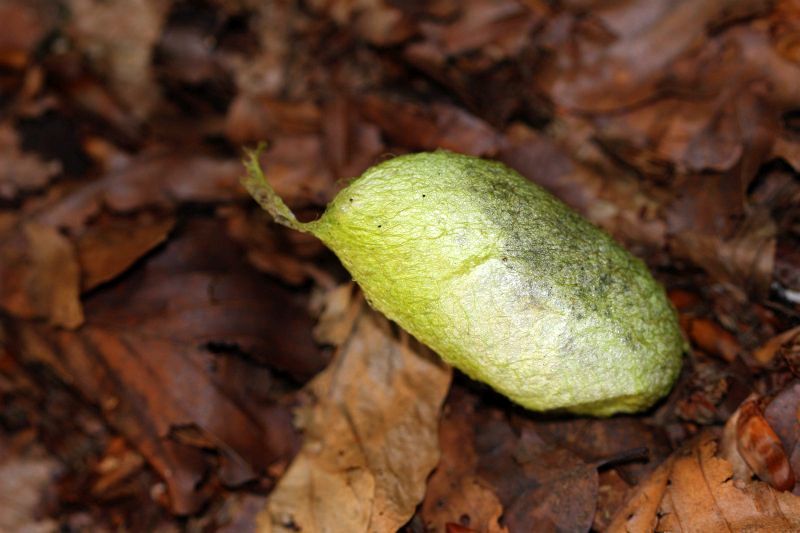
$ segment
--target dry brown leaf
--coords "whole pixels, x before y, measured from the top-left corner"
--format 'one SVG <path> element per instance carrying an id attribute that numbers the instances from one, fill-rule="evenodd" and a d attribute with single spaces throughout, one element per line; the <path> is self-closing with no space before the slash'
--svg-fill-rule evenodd
<path id="1" fill-rule="evenodd" d="M 414 8 L 428 12 L 418 15 L 421 39 L 411 39 L 402 52 L 407 61 L 447 88 L 468 110 L 495 125 L 505 124 L 512 117 L 522 116 L 534 123 L 547 119 L 552 112 L 550 102 L 538 91 L 531 79 L 538 77 L 543 56 L 542 49 L 535 44 L 536 34 L 550 13 L 550 6 L 538 1 L 521 2 L 514 0 L 472 0 L 455 2 L 441 1 L 426 2 Z"/>
<path id="2" fill-rule="evenodd" d="M 325 107 L 323 117 L 323 136 L 328 159 L 335 174 L 338 178 L 348 179 L 361 175 L 366 169 L 375 164 L 384 151 L 384 147 L 379 130 L 376 126 L 365 121 L 358 111 L 358 107 L 353 100 L 339 96 L 333 100 Z"/>
<path id="3" fill-rule="evenodd" d="M 482 404 L 476 394 L 467 392 L 457 385 L 448 397 L 440 427 L 442 459 L 430 479 L 420 515 L 427 530 L 444 532 L 452 523 L 476 531 L 529 531 L 534 523 L 537 531 L 585 531 L 592 525 L 598 499 L 597 464 L 583 459 L 572 447 L 602 454 L 607 447 L 617 450 L 629 444 L 636 445 L 642 431 L 629 423 L 634 419 L 623 420 L 604 436 L 599 426 L 593 429 L 570 419 L 537 420 L 535 416 L 509 415 L 499 408 Z M 603 451 L 590 449 L 589 443 L 596 439 Z M 614 443 L 610 439 L 614 433 L 619 437 Z"/>
<path id="4" fill-rule="evenodd" d="M 112 172 L 99 181 L 85 183 L 67 194 L 42 199 L 19 220 L 9 224 L 1 236 L 0 261 L 0 305 L 16 316 L 46 318 L 54 324 L 73 329 L 82 323 L 79 294 L 115 277 L 164 240 L 175 221 L 169 213 L 180 202 L 218 202 L 244 194 L 237 181 L 242 170 L 239 161 L 214 159 L 205 157 L 146 156 L 131 161 L 123 170 Z M 102 212 L 104 204 L 113 211 L 134 214 L 126 218 Z M 64 228 L 73 239 L 61 234 L 57 228 Z M 141 211 L 162 208 L 157 214 Z M 74 287 L 77 276 L 78 292 Z"/>
<path id="5" fill-rule="evenodd" d="M 269 497 L 268 505 L 259 518 L 260 530 L 265 532 L 302 531 L 312 533 L 331 530 L 383 532 L 396 530 L 410 519 L 424 494 L 426 478 L 439 460 L 437 433 L 439 411 L 449 386 L 451 371 L 428 350 L 414 342 L 404 332 L 394 333 L 389 321 L 360 302 L 361 310 L 351 334 L 330 366 L 310 383 L 307 389 L 316 402 L 301 413 L 301 424 L 306 435 L 303 448 Z"/>
<path id="6" fill-rule="evenodd" d="M 82 289 L 88 291 L 126 271 L 132 264 L 158 245 L 164 242 L 176 223 L 173 216 L 154 216 L 148 212 L 134 217 L 108 217 L 91 225 L 77 240 L 77 250 L 82 272 Z"/>
<path id="7" fill-rule="evenodd" d="M 0 513 L 0 532 L 51 533 L 59 530 L 56 521 L 42 516 L 42 510 L 47 496 L 46 491 L 54 483 L 59 472 L 58 462 L 37 448 L 21 453 L 15 450 L 4 441 L 0 441 Z"/>
<path id="8" fill-rule="evenodd" d="M 800 380 L 794 379 L 788 383 L 773 397 L 763 397 L 753 394 L 744 401 L 726 423 L 721 444 L 721 453 L 733 466 L 735 479 L 748 480 L 754 475 L 778 490 L 793 490 L 796 494 L 800 487 L 796 484 L 797 474 L 800 470 L 800 425 L 798 418 L 800 403 Z"/>
<path id="9" fill-rule="evenodd" d="M 248 261 L 259 270 L 279 278 L 291 285 L 300 285 L 311 279 L 322 287 L 331 288 L 336 284 L 332 277 L 317 265 L 315 260 L 323 253 L 326 247 L 315 237 L 310 235 L 288 230 L 276 224 L 262 211 L 254 212 L 233 206 L 225 206 L 218 209 L 218 214 L 226 223 L 228 232 L 231 238 L 242 245 L 247 251 Z"/>
<path id="10" fill-rule="evenodd" d="M 475 51 L 491 55 L 495 62 L 518 54 L 527 41 L 528 36 L 539 16 L 522 3 L 510 0 L 499 1 L 471 0 L 462 4 L 458 18 L 445 24 L 430 22 L 421 25 L 421 32 L 430 45 L 435 46 L 444 57 L 453 56 Z"/>
<path id="11" fill-rule="evenodd" d="M 744 189 L 755 176 L 760 165 L 769 159 L 781 129 L 777 117 L 796 108 L 800 70 L 794 62 L 782 56 L 773 42 L 776 12 L 755 22 L 728 25 L 729 17 L 753 17 L 768 14 L 769 3 L 705 0 L 701 2 L 624 2 L 602 7 L 590 14 L 608 34 L 603 40 L 581 30 L 581 23 L 552 43 L 558 57 L 538 79 L 555 80 L 544 85 L 551 98 L 572 110 L 591 113 L 587 117 L 592 123 L 594 139 L 619 158 L 645 174 L 665 180 L 672 173 L 697 173 L 712 170 L 737 173 Z M 671 33 L 677 23 L 682 31 Z"/>
<path id="12" fill-rule="evenodd" d="M 400 43 L 413 35 L 415 31 L 413 20 L 391 2 L 384 0 L 310 0 L 308 4 L 318 11 L 323 12 L 338 24 L 352 29 L 362 38 L 377 46 L 387 46 Z"/>
<path id="13" fill-rule="evenodd" d="M 226 160 L 197 155 L 165 154 L 146 154 L 132 161 L 126 168 L 111 173 L 100 183 L 98 188 L 102 193 L 104 201 L 112 210 L 124 213 L 154 206 L 172 207 L 175 203 L 198 202 L 216 203 L 244 196 L 238 181 L 242 173 L 241 163 L 237 160 Z"/>
<path id="14" fill-rule="evenodd" d="M 478 456 L 474 446 L 474 424 L 475 410 L 474 399 L 465 398 L 463 394 L 450 395 L 445 414 L 439 426 L 439 439 L 442 450 L 442 458 L 428 481 L 425 499 L 422 504 L 421 515 L 427 531 L 442 532 L 446 530 L 447 525 L 455 522 L 474 530 L 489 533 L 507 533 L 508 529 L 500 522 L 503 511 L 503 506 L 492 488 L 477 475 Z"/>
<path id="15" fill-rule="evenodd" d="M 349 337 L 356 320 L 361 312 L 357 297 L 354 301 L 355 284 L 347 283 L 331 289 L 324 293 L 319 293 L 320 302 L 316 302 L 316 306 L 320 307 L 319 320 L 314 330 L 314 338 L 320 343 L 340 347 Z"/>
<path id="16" fill-rule="evenodd" d="M 742 183 L 741 176 L 733 172 L 724 174 L 693 176 L 680 179 L 674 186 L 679 189 L 673 202 L 666 208 L 666 218 L 670 235 L 669 243 L 671 252 L 685 258 L 702 267 L 716 279 L 764 298 L 770 289 L 775 263 L 775 251 L 777 243 L 778 227 L 772 213 L 778 210 L 781 201 L 780 197 L 750 198 L 746 196 L 747 183 Z"/>
<path id="17" fill-rule="evenodd" d="M 252 96 L 243 92 L 231 104 L 226 117 L 226 135 L 233 142 L 239 144 L 256 143 L 279 136 L 290 135 L 307 135 L 319 132 L 321 127 L 322 114 L 320 108 L 316 103 L 309 101 L 303 101 L 291 102 L 277 99 L 267 96 Z"/>
<path id="18" fill-rule="evenodd" d="M 208 495 L 204 483 L 210 466 L 203 450 L 212 447 L 219 452 L 217 473 L 225 484 L 238 485 L 289 459 L 298 443 L 288 409 L 277 402 L 272 367 L 302 378 L 317 372 L 327 361 L 311 340 L 312 322 L 305 312 L 305 301 L 250 269 L 218 221 L 198 219 L 186 223 L 180 236 L 121 281 L 86 298 L 86 324 L 77 332 L 59 332 L 34 324 L 18 322 L 11 330 L 15 350 L 27 361 L 48 365 L 102 409 L 104 416 L 130 440 L 166 482 L 173 512 L 183 514 L 195 511 Z"/>
<path id="19" fill-rule="evenodd" d="M 696 45 L 705 35 L 708 27 L 734 0 L 685 0 L 679 1 L 662 0 L 648 3 L 628 2 L 609 4 L 594 15 L 606 32 L 602 39 L 587 31 L 569 37 L 577 42 L 564 43 L 555 51 L 566 57 L 555 63 L 563 69 L 548 87 L 549 94 L 562 106 L 583 111 L 600 112 L 629 107 L 652 94 L 658 81 L 669 75 L 670 67 L 676 59 Z M 574 57 L 575 47 L 580 47 L 582 52 L 578 57 Z"/>
<path id="20" fill-rule="evenodd" d="M 25 153 L 21 151 L 15 130 L 7 124 L 1 124 L 0 129 L 0 160 L 4 161 L 0 174 L 0 200 L 11 200 L 16 198 L 21 194 L 28 193 L 39 190 L 49 183 L 51 179 L 61 172 L 61 166 L 59 162 L 55 161 L 44 162 L 34 155 Z"/>
<path id="21" fill-rule="evenodd" d="M 357 13 L 352 23 L 352 27 L 357 34 L 372 44 L 378 46 L 390 46 L 399 44 L 412 37 L 416 32 L 415 20 L 408 16 L 400 9 L 388 1 L 375 2 L 375 6 Z"/>
<path id="22" fill-rule="evenodd" d="M 319 135 L 298 135 L 278 138 L 262 153 L 260 159 L 265 175 L 278 194 L 291 206 L 326 205 L 335 194 L 335 184 L 331 170 L 324 157 L 324 145 Z"/>
<path id="23" fill-rule="evenodd" d="M 737 416 L 731 418 L 728 423 L 735 424 L 737 450 L 752 471 L 762 480 L 768 483 L 771 487 L 782 491 L 791 490 L 795 484 L 795 476 L 781 441 L 765 417 L 757 398 L 751 398 L 742 403 L 737 412 Z M 796 418 L 792 421 L 796 423 Z"/>
<path id="24" fill-rule="evenodd" d="M 535 524 L 538 531 L 586 531 L 591 526 L 596 508 L 598 484 L 597 465 L 585 462 L 577 455 L 565 447 L 555 446 L 545 441 L 543 430 L 530 423 L 523 426 L 519 438 L 510 426 L 505 426 L 499 420 L 495 420 L 476 434 L 477 449 L 480 455 L 478 471 L 483 479 L 493 488 L 504 508 L 503 523 L 512 531 L 524 531 Z"/>
<path id="25" fill-rule="evenodd" d="M 765 366 L 771 362 L 782 347 L 787 343 L 791 343 L 800 336 L 800 326 L 797 326 L 771 338 L 765 343 L 754 351 L 752 355 L 756 362 Z"/>
<path id="26" fill-rule="evenodd" d="M 500 145 L 500 136 L 488 123 L 458 107 L 443 103 L 435 103 L 425 106 L 409 101 L 404 101 L 378 95 L 368 95 L 363 102 L 363 112 L 365 117 L 379 126 L 392 141 L 398 145 L 418 150 L 430 150 L 441 148 L 473 155 L 490 156 L 496 153 Z"/>
<path id="27" fill-rule="evenodd" d="M 741 531 L 764 532 L 784 532 L 797 531 L 800 526 L 800 498 L 790 493 L 776 491 L 763 482 L 734 480 L 732 464 L 717 455 L 719 433 L 709 430 L 685 445 L 657 469 L 649 479 L 638 486 L 626 504 L 616 515 L 609 528 L 610 532 L 686 531 L 719 532 Z"/>
<path id="28" fill-rule="evenodd" d="M 80 269 L 72 242 L 52 227 L 30 221 L 22 226 L 20 233 L 13 233 L 4 240 L 0 252 L 0 305 L 10 313 L 23 318 L 45 318 L 53 325 L 72 329 L 81 325 L 84 319 L 80 299 Z"/>
<path id="29" fill-rule="evenodd" d="M 6 0 L 0 6 L 0 20 L 4 20 L 4 30 L 0 36 L 0 64 L 14 68 L 23 68 L 28 61 L 30 55 L 53 23 L 55 9 L 49 7 L 41 1 L 21 0 Z"/>
<path id="30" fill-rule="evenodd" d="M 157 42 L 170 4 L 165 0 L 69 0 L 68 5 L 71 17 L 71 32 L 80 47 L 93 62 L 98 70 L 106 74 L 117 96 L 127 105 L 128 111 L 141 120 L 147 118 L 154 109 L 160 98 L 160 91 L 153 74 L 151 66 L 153 48 Z"/>
<path id="31" fill-rule="evenodd" d="M 620 475 L 616 469 L 610 469 L 599 472 L 599 479 L 597 509 L 594 516 L 592 527 L 593 531 L 607 531 L 613 518 L 616 513 L 624 504 L 630 490 L 630 486 Z"/>
<path id="32" fill-rule="evenodd" d="M 770 402 L 764 409 L 764 415 L 770 426 L 779 437 L 785 452 L 788 456 L 790 465 L 796 477 L 800 477 L 800 380 L 795 379 L 786 385 Z M 798 485 L 795 485 L 794 493 L 798 493 Z"/>
<path id="33" fill-rule="evenodd" d="M 240 161 L 233 159 L 219 159 L 206 156 L 175 153 L 167 154 L 162 150 L 157 153 L 144 152 L 110 171 L 99 180 L 87 183 L 35 213 L 31 217 L 44 224 L 69 229 L 71 234 L 80 235 L 91 218 L 98 216 L 105 206 L 115 214 L 128 214 L 144 210 L 159 210 L 169 212 L 182 203 L 210 203 L 215 204 L 244 197 L 246 193 L 238 183 L 243 171 Z"/>
<path id="34" fill-rule="evenodd" d="M 726 361 L 730 363 L 734 361 L 741 351 L 741 347 L 735 336 L 710 319 L 700 318 L 686 320 L 685 329 L 694 345 L 708 353 L 720 356 Z"/>

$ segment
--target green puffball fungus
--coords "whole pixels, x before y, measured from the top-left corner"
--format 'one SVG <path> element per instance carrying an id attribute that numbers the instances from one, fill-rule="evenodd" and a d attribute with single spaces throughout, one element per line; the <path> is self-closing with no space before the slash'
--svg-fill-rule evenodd
<path id="1" fill-rule="evenodd" d="M 565 409 L 575 413 L 602 416 L 646 409 L 669 391 L 679 372 L 684 344 L 675 313 L 662 288 L 652 277 L 644 264 L 549 193 L 500 163 L 444 151 L 399 156 L 371 168 L 338 193 L 319 220 L 300 223 L 265 180 L 255 153 L 247 162 L 248 175 L 242 183 L 278 223 L 315 235 L 336 253 L 374 307 L 437 352 L 445 361 L 531 410 Z"/>

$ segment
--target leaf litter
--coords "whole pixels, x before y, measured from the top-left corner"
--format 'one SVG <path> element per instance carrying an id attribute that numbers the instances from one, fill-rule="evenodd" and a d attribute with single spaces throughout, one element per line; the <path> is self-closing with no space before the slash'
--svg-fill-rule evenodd
<path id="1" fill-rule="evenodd" d="M 800 104 L 797 40 L 800 12 L 796 2 L 495 1 L 176 2 L 172 0 L 28 2 L 7 0 L 0 8 L 9 28 L 0 38 L 0 148 L 6 163 L 0 179 L 0 442 L 42 442 L 33 464 L 24 446 L 8 446 L 3 471 L 50 499 L 35 524 L 78 530 L 188 528 L 215 530 L 304 529 L 439 531 L 615 530 L 797 530 L 798 419 L 799 211 L 797 114 Z M 270 225 L 239 186 L 241 144 L 268 143 L 263 162 L 271 182 L 304 219 L 315 218 L 345 181 L 389 156 L 422 149 L 443 148 L 500 159 L 551 191 L 641 256 L 668 288 L 692 347 L 679 385 L 655 411 L 634 417 L 592 420 L 525 413 L 457 373 L 448 394 L 449 374 L 429 353 L 363 304 L 336 259 L 317 242 Z M 28 517 L 32 506 L 22 501 L 19 516 Z M 42 472 L 56 480 L 48 490 Z"/>
<path id="2" fill-rule="evenodd" d="M 343 531 L 390 531 L 398 529 L 410 519 L 425 491 L 426 479 L 439 460 L 437 432 L 439 413 L 450 382 L 451 371 L 428 350 L 391 326 L 387 320 L 366 306 L 362 298 L 358 297 L 344 305 L 356 311 L 329 312 L 322 316 L 351 325 L 352 331 L 343 341 L 329 367 L 314 378 L 305 389 L 312 403 L 297 413 L 299 427 L 304 431 L 304 445 L 270 496 L 260 520 L 260 531 L 326 531 L 334 524 Z M 317 330 L 332 339 L 332 332 L 342 326 L 322 321 Z M 348 285 L 332 292 L 332 303 L 339 310 L 342 291 L 353 293 Z"/>

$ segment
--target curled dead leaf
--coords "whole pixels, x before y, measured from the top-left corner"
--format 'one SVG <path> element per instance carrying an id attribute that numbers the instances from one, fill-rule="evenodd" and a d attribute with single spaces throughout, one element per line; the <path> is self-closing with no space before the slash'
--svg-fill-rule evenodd
<path id="1" fill-rule="evenodd" d="M 160 92 L 151 66 L 152 54 L 167 16 L 169 3 L 161 1 L 145 2 L 133 0 L 113 0 L 109 1 L 87 0 L 71 0 L 67 3 L 71 17 L 70 31 L 77 44 L 95 64 L 99 71 L 104 72 L 116 94 L 128 107 L 130 112 L 141 119 L 146 118 L 154 109 L 160 98 Z"/>
<path id="2" fill-rule="evenodd" d="M 753 352 L 753 357 L 760 365 L 768 365 L 775 357 L 775 356 L 783 351 L 784 355 L 791 352 L 791 346 L 796 345 L 800 338 L 800 325 L 773 337 Z"/>
<path id="3" fill-rule="evenodd" d="M 410 519 L 425 492 L 425 480 L 439 459 L 437 429 L 440 409 L 449 386 L 451 371 L 428 350 L 412 342 L 406 333 L 395 334 L 387 320 L 359 301 L 360 312 L 352 331 L 331 365 L 311 382 L 307 388 L 315 403 L 299 414 L 306 437 L 303 447 L 269 498 L 267 506 L 259 517 L 259 530 L 263 532 L 287 532 L 300 530 L 310 533 L 327 531 L 334 525 L 338 531 L 395 531 Z M 329 318 L 348 321 L 346 314 L 333 313 Z"/>
<path id="4" fill-rule="evenodd" d="M 183 233 L 120 282 L 99 290 L 86 298 L 86 323 L 77 331 L 58 331 L 41 324 L 17 321 L 9 329 L 9 342 L 25 363 L 46 365 L 98 407 L 110 424 L 122 433 L 165 481 L 170 509 L 177 514 L 194 513 L 209 496 L 210 473 L 226 485 L 240 485 L 288 462 L 299 444 L 289 409 L 280 403 L 282 386 L 272 369 L 278 369 L 300 380 L 318 371 L 327 361 L 310 338 L 312 323 L 305 312 L 305 301 L 249 267 L 219 221 L 198 219 L 185 222 Z"/>
<path id="5" fill-rule="evenodd" d="M 0 200 L 12 200 L 24 193 L 29 193 L 42 188 L 61 172 L 61 164 L 57 161 L 43 161 L 33 154 L 24 153 L 20 148 L 16 132 L 7 124 L 1 124 L 0 129 L 0 158 L 4 161 L 0 174 Z M 2 6 L 0 6 L 0 16 L 2 16 Z"/>
<path id="6" fill-rule="evenodd" d="M 362 106 L 365 117 L 378 125 L 393 142 L 417 150 L 430 150 L 441 148 L 473 155 L 494 155 L 500 147 L 500 136 L 488 123 L 456 106 L 438 102 L 425 107 L 413 102 L 373 94 L 363 99 Z"/>
<path id="7" fill-rule="evenodd" d="M 734 335 L 724 329 L 715 322 L 704 318 L 690 319 L 688 325 L 688 334 L 690 338 L 698 347 L 704 351 L 721 357 L 729 363 L 734 361 L 737 357 L 741 349 L 737 339 Z"/>
<path id="8" fill-rule="evenodd" d="M 717 455 L 719 444 L 719 432 L 708 430 L 679 449 L 648 478 L 635 489 L 625 505 L 618 512 L 609 527 L 608 532 L 691 531 L 714 532 L 747 531 L 757 532 L 796 531 L 800 528 L 800 498 L 790 493 L 773 490 L 767 483 L 734 479 L 731 463 Z"/>
<path id="9" fill-rule="evenodd" d="M 154 216 L 148 213 L 142 213 L 134 217 L 107 217 L 93 224 L 78 238 L 77 249 L 82 271 L 82 290 L 89 290 L 114 278 L 126 270 L 149 251 L 165 241 L 175 224 L 175 219 L 171 216 Z"/>
<path id="10" fill-rule="evenodd" d="M 53 325 L 71 329 L 78 328 L 84 319 L 80 298 L 80 269 L 72 242 L 53 227 L 30 221 L 22 226 L 19 233 L 11 232 L 0 248 L 0 306 L 13 315 L 24 318 L 45 318 Z"/>
<path id="11" fill-rule="evenodd" d="M 749 398 L 739 408 L 739 415 L 736 421 L 736 428 L 737 448 L 742 457 L 750 468 L 759 478 L 768 483 L 777 490 L 789 490 L 795 485 L 795 475 L 790 465 L 785 451 L 779 438 L 765 418 L 756 398 Z"/>

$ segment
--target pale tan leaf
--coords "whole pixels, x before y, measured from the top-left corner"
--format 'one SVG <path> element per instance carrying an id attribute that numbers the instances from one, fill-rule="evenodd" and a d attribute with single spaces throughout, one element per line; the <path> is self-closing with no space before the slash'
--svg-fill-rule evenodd
<path id="1" fill-rule="evenodd" d="M 80 271 L 74 248 L 69 239 L 62 235 L 54 227 L 32 222 L 21 227 L 21 232 L 4 241 L 0 256 L 0 306 L 12 314 L 25 318 L 44 318 L 54 325 L 71 329 L 76 328 L 82 324 L 84 319 L 80 299 Z"/>
<path id="2" fill-rule="evenodd" d="M 146 118 L 155 107 L 160 97 L 160 92 L 151 67 L 153 49 L 158 39 L 167 14 L 169 3 L 162 0 L 70 0 L 69 7 L 72 17 L 72 33 L 79 47 L 85 51 L 98 69 L 106 74 L 116 94 L 139 119 Z"/>
<path id="3" fill-rule="evenodd" d="M 270 497 L 267 507 L 259 517 L 262 532 L 302 531 L 308 533 L 327 531 L 395 531 L 411 518 L 425 491 L 425 481 L 439 459 L 438 428 L 439 412 L 450 383 L 450 370 L 429 351 L 413 341 L 403 332 L 396 334 L 388 321 L 361 303 L 362 308 L 351 334 L 330 366 L 310 383 L 308 390 L 315 400 L 315 404 L 300 415 L 305 431 L 304 446 Z"/>
<path id="4" fill-rule="evenodd" d="M 800 498 L 788 492 L 778 492 L 762 481 L 735 480 L 731 463 L 717 455 L 719 437 L 717 432 L 709 430 L 682 447 L 633 493 L 630 499 L 616 515 L 609 529 L 613 532 L 675 531 L 722 532 L 740 531 L 757 532 L 786 532 L 800 530 Z"/>

